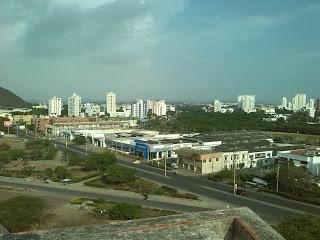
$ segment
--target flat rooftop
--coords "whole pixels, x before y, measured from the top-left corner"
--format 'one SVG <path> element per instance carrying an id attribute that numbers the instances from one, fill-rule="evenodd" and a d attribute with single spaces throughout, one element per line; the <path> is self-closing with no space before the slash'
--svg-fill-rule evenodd
<path id="1" fill-rule="evenodd" d="M 212 141 L 222 141 L 223 143 L 232 142 L 242 142 L 249 141 L 249 142 L 262 140 L 271 139 L 271 137 L 266 134 L 262 133 L 263 132 L 255 131 L 240 130 L 236 131 L 217 131 L 210 133 L 202 133 L 195 136 L 193 138 L 199 141 L 207 142 Z"/>
<path id="2" fill-rule="evenodd" d="M 173 215 L 169 216 L 120 222 L 103 225 L 97 225 L 82 227 L 76 227 L 59 229 L 44 231 L 37 231 L 25 233 L 11 234 L 4 231 L 0 232 L 0 239 L 21 240 L 50 240 L 54 239 L 65 240 L 88 240 L 92 239 L 97 240 L 108 239 L 139 240 L 156 240 L 160 239 L 165 240 L 180 240 L 191 239 L 195 240 L 210 239 L 222 240 L 241 239 L 256 240 L 261 239 L 284 239 L 271 227 L 260 218 L 252 211 L 245 207 L 232 209 L 209 211 L 208 212 L 192 213 L 180 215 Z"/>

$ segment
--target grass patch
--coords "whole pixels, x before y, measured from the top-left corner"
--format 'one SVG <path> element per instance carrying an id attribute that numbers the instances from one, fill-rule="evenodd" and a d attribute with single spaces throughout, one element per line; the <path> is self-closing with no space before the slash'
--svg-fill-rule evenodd
<path id="1" fill-rule="evenodd" d="M 108 188 L 118 190 L 129 191 L 143 194 L 143 193 L 155 195 L 163 195 L 180 198 L 190 199 L 194 200 L 198 200 L 198 196 L 196 195 L 191 194 L 187 193 L 179 193 L 177 189 L 169 187 L 170 186 L 160 186 L 157 184 L 146 180 L 141 178 L 137 178 L 132 182 L 117 184 L 107 184 L 102 182 L 100 178 L 96 178 L 98 179 L 93 179 L 84 183 L 84 185 L 94 187 L 104 188 Z"/>
<path id="2" fill-rule="evenodd" d="M 71 204 L 75 204 L 80 205 L 86 202 L 89 202 L 85 205 L 89 206 L 93 206 L 92 211 L 96 214 L 110 220 L 119 220 L 140 219 L 149 218 L 177 214 L 177 212 L 166 210 L 157 209 L 145 207 L 142 207 L 138 205 L 126 203 L 112 202 L 106 201 L 102 199 L 80 198 L 75 198 L 70 201 Z"/>

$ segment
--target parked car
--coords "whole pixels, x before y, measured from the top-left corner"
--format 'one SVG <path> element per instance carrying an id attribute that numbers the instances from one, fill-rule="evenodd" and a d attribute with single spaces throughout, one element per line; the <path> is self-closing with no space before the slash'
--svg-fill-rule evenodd
<path id="1" fill-rule="evenodd" d="M 138 160 L 136 160 L 132 163 L 136 164 L 140 164 L 140 161 Z"/>

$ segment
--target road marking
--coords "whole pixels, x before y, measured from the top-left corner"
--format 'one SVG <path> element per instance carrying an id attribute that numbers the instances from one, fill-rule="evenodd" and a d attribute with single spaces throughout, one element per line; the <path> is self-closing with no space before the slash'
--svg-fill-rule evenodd
<path id="1" fill-rule="evenodd" d="M 306 212 L 290 208 L 285 207 L 278 205 L 266 202 L 255 199 L 250 198 L 246 197 L 238 196 L 234 196 L 236 197 L 248 200 L 249 201 L 250 201 L 266 205 L 273 207 L 278 208 L 289 211 L 294 212 L 299 214 L 303 214 Z M 200 186 L 203 188 L 214 191 L 222 193 L 233 196 L 233 194 L 220 190 L 205 186 Z"/>

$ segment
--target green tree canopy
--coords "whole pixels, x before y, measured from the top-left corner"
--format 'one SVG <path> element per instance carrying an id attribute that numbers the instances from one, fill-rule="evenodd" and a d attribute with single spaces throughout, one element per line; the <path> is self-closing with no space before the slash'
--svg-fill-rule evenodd
<path id="1" fill-rule="evenodd" d="M 129 220 L 138 218 L 141 216 L 142 208 L 141 206 L 131 204 L 127 203 L 117 203 L 111 207 L 108 211 L 108 213 L 109 219 L 116 220 Z"/>
<path id="2" fill-rule="evenodd" d="M 58 179 L 62 181 L 63 179 L 70 178 L 71 176 L 70 171 L 66 168 L 62 166 L 57 166 L 54 171 L 55 174 Z"/>
<path id="3" fill-rule="evenodd" d="M 117 165 L 114 164 L 109 167 L 106 173 L 101 178 L 102 182 L 109 184 L 117 184 L 131 182 L 135 180 L 135 171 L 136 170 L 125 167 L 124 167 Z"/>
<path id="4" fill-rule="evenodd" d="M 109 152 L 105 152 L 103 153 L 95 153 L 90 155 L 84 165 L 84 169 L 88 171 L 106 171 L 110 165 L 114 164 L 117 162 L 116 157 L 113 153 Z"/>
<path id="5" fill-rule="evenodd" d="M 286 240 L 319 240 L 320 236 L 320 218 L 312 215 L 302 215 L 304 216 L 299 216 L 287 218 L 282 221 L 277 225 L 276 224 L 275 228 Z"/>

